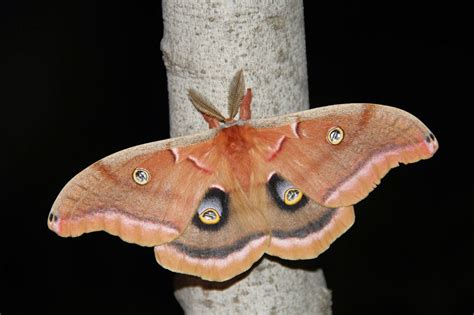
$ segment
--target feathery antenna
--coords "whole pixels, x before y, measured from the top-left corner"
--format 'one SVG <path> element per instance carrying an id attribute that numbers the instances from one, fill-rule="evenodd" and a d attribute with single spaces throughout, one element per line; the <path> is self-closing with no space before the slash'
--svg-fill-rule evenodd
<path id="1" fill-rule="evenodd" d="M 203 114 L 216 119 L 221 122 L 225 122 L 225 117 L 214 107 L 210 101 L 205 98 L 205 97 L 195 90 L 193 89 L 189 89 L 188 92 L 188 96 L 191 102 L 198 111 Z"/>
<path id="2" fill-rule="evenodd" d="M 243 69 L 240 69 L 233 78 L 230 85 L 228 95 L 228 110 L 229 118 L 232 119 L 236 116 L 239 110 L 240 105 L 244 96 L 245 90 L 245 84 L 243 72 Z"/>

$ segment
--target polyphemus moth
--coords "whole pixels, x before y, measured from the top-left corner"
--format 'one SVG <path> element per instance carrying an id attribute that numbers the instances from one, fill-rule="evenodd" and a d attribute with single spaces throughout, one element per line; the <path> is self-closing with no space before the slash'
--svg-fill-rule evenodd
<path id="1" fill-rule="evenodd" d="M 207 132 L 140 145 L 115 153 L 93 164 L 74 177 L 62 190 L 53 205 L 47 221 L 49 228 L 61 236 L 78 236 L 84 233 L 103 230 L 126 241 L 144 246 L 153 246 L 158 263 L 172 271 L 194 275 L 208 280 L 225 281 L 245 271 L 265 253 L 290 260 L 314 258 L 327 249 L 332 242 L 354 223 L 353 205 L 368 195 L 390 169 L 401 163 L 410 163 L 431 157 L 438 148 L 437 140 L 425 125 L 411 114 L 396 108 L 371 104 L 346 104 L 323 107 L 273 118 L 252 120 L 250 106 L 252 94 L 250 89 L 245 90 L 243 72 L 239 71 L 232 81 L 228 96 L 229 118 L 225 118 L 205 97 L 193 90 L 189 90 L 189 99 L 211 127 Z M 234 119 L 240 110 L 240 119 Z"/>

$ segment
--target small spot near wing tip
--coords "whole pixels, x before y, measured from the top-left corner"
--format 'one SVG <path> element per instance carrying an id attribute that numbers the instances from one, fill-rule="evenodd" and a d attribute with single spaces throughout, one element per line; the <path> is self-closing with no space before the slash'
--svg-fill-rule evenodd
<path id="1" fill-rule="evenodd" d="M 49 229 L 59 235 L 60 235 L 60 228 L 59 230 L 60 224 L 60 220 L 54 209 L 51 209 L 47 219 L 47 225 Z"/>
<path id="2" fill-rule="evenodd" d="M 432 132 L 428 132 L 425 138 L 424 139 L 424 144 L 428 153 L 428 156 L 425 158 L 429 158 L 433 156 L 439 148 L 439 144 L 436 138 Z"/>
<path id="3" fill-rule="evenodd" d="M 400 163 L 407 164 L 430 158 L 435 154 L 439 146 L 437 140 L 430 131 L 429 134 L 420 141 L 401 146 L 387 147 L 387 149 L 381 149 L 378 153 L 374 154 L 362 164 L 356 168 L 355 172 L 346 178 L 334 187 L 326 192 L 322 199 L 322 204 L 329 207 L 349 206 L 357 203 L 366 197 L 381 181 L 384 176 L 392 169 L 399 166 Z"/>

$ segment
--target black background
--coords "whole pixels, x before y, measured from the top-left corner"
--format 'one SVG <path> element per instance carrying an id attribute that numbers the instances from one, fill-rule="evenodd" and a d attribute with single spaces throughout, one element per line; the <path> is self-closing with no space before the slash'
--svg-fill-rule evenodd
<path id="1" fill-rule="evenodd" d="M 172 293 L 172 274 L 156 264 L 152 250 L 123 242 L 105 233 L 94 233 L 73 239 L 62 239 L 47 229 L 46 217 L 57 194 L 71 177 L 94 161 L 123 148 L 168 137 L 168 118 L 166 76 L 159 47 L 162 31 L 161 2 L 125 1 L 95 2 L 79 1 L 0 1 L 0 80 L 0 114 L 3 139 L 1 149 L 2 199 L 0 241 L 0 313 L 94 314 L 107 313 L 140 314 L 181 313 Z M 466 46 L 473 36 L 468 35 L 465 8 L 408 1 L 305 1 L 306 37 L 311 105 L 315 106 L 351 102 L 373 102 L 397 106 L 419 117 L 437 136 L 441 147 L 433 159 L 392 170 L 374 192 L 356 207 L 356 224 L 326 252 L 309 264 L 324 269 L 329 288 L 333 291 L 334 314 L 470 314 L 474 313 L 473 207 L 470 201 L 473 196 L 471 153 L 472 141 L 471 94 L 472 82 Z"/>

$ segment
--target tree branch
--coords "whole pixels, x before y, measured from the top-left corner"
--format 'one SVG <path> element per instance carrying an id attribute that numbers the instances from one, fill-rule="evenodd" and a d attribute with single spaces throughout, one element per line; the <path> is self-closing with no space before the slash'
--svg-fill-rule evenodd
<path id="1" fill-rule="evenodd" d="M 229 82 L 239 69 L 244 69 L 247 87 L 251 87 L 253 93 L 252 118 L 262 118 L 309 109 L 304 29 L 303 0 L 246 1 L 206 0 L 182 1 L 162 0 L 164 31 L 161 47 L 167 72 L 170 112 L 170 132 L 173 137 L 194 133 L 207 128 L 206 123 L 188 100 L 187 91 L 191 88 L 198 90 L 215 105 L 220 112 L 226 113 Z M 194 277 L 182 275 L 177 276 L 175 295 L 187 314 L 252 313 L 292 313 L 331 314 L 331 293 L 327 290 L 322 270 L 310 271 L 286 267 L 275 261 L 264 258 L 254 269 L 232 280 L 222 283 L 207 282 Z"/>

